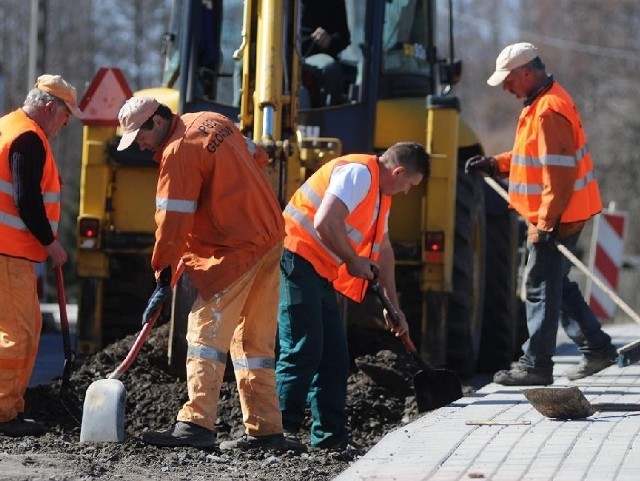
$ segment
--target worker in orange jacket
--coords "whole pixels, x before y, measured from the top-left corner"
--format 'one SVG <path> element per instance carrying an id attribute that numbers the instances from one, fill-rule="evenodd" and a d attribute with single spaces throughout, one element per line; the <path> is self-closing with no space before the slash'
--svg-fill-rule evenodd
<path id="1" fill-rule="evenodd" d="M 554 245 L 558 241 L 574 252 L 580 234 L 587 220 L 601 211 L 602 205 L 586 137 L 578 111 L 571 97 L 552 76 L 547 74 L 536 47 L 530 43 L 522 42 L 505 47 L 496 60 L 496 69 L 487 82 L 491 86 L 502 85 L 503 89 L 525 100 L 518 123 L 513 150 L 492 157 L 476 156 L 467 160 L 466 171 L 481 170 L 488 174 L 509 177 L 509 201 L 512 207 L 529 222 L 527 245 L 529 253 L 526 269 L 526 308 L 529 337 L 523 346 L 523 354 L 513 369 L 496 372 L 494 382 L 505 385 L 545 385 L 553 383 L 553 356 L 555 352 L 558 323 L 578 346 L 583 355 L 580 363 L 563 373 L 572 381 L 593 374 L 613 364 L 617 355 L 616 349 L 582 296 L 576 283 L 568 278 L 571 264 Z"/>
<path id="2" fill-rule="evenodd" d="M 61 182 L 49 139 L 56 136 L 67 123 L 71 115 L 82 116 L 76 104 L 76 90 L 60 76 L 47 74 L 39 77 L 20 108 L 0 118 L 0 435 L 13 436 L 38 435 L 46 431 L 41 424 L 23 416 L 25 408 L 24 396 L 36 359 L 42 323 L 34 264 L 50 259 L 53 267 L 61 267 L 67 260 L 67 254 L 57 237 L 61 208 L 60 202 Z"/>
<path id="3" fill-rule="evenodd" d="M 368 284 L 378 269 L 380 286 L 399 315 L 400 322 L 397 326 L 385 315 L 388 328 L 399 336 L 408 332 L 406 320 L 400 308 L 395 288 L 394 255 L 388 233 L 388 215 L 392 196 L 407 191 L 429 175 L 429 156 L 422 145 L 410 142 L 401 142 L 392 146 L 381 155 L 351 154 L 330 161 L 313 174 L 295 193 L 284 211 L 286 228 L 285 249 L 280 265 L 281 275 L 280 307 L 278 319 L 280 352 L 276 369 L 277 385 L 286 438 L 292 443 L 298 443 L 297 434 L 305 418 L 306 402 L 310 404 L 312 419 L 310 442 L 314 447 L 344 449 L 348 444 L 347 417 L 345 412 L 346 392 L 349 363 L 346 335 L 338 307 L 336 291 L 358 303 L 363 300 Z"/>
<path id="4" fill-rule="evenodd" d="M 152 256 L 152 266 L 156 273 L 157 287 L 143 316 L 143 323 L 171 297 L 170 281 L 181 258 L 198 293 L 188 318 L 187 386 L 189 399 L 178 413 L 176 423 L 167 430 L 144 432 L 142 441 L 159 446 L 189 446 L 207 448 L 215 446 L 214 426 L 227 355 L 230 350 L 235 373 L 246 432 L 241 438 L 220 443 L 220 449 L 264 447 L 281 449 L 284 445 L 281 418 L 275 388 L 275 354 L 276 323 L 279 281 L 277 267 L 281 255 L 284 229 L 280 206 L 261 167 L 266 163 L 266 153 L 243 136 L 231 120 L 218 113 L 203 112 L 174 115 L 168 107 L 149 97 L 133 97 L 124 104 L 118 115 L 123 134 L 118 149 L 124 150 L 135 141 L 141 150 L 152 150 L 159 167 L 156 203 L 156 241 Z"/>

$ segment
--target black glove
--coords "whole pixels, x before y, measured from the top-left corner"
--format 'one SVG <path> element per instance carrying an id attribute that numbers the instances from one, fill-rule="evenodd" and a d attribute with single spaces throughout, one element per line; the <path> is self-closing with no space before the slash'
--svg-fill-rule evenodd
<path id="1" fill-rule="evenodd" d="M 479 170 L 486 173 L 490 176 L 494 176 L 497 172 L 497 167 L 496 162 L 494 158 L 480 155 L 476 155 L 468 159 L 465 164 L 465 173 L 469 174 L 472 170 Z"/>
<path id="2" fill-rule="evenodd" d="M 156 287 L 149 299 L 148 304 L 142 316 L 142 326 L 144 327 L 151 318 L 158 307 L 164 309 L 165 306 L 171 298 L 172 290 L 170 286 L 171 278 L 171 267 L 167 267 L 162 270 L 158 279 Z"/>
<path id="3" fill-rule="evenodd" d="M 546 245 L 550 248 L 555 248 L 556 240 L 557 236 L 556 235 L 556 230 L 548 231 L 544 231 L 537 228 L 538 240 L 538 244 Z"/>

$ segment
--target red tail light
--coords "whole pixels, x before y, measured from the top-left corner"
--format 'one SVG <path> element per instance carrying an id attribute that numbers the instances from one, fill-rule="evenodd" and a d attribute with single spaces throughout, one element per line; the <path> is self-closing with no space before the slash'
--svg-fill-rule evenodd
<path id="1" fill-rule="evenodd" d="M 444 232 L 440 231 L 432 231 L 424 233 L 424 259 L 426 262 L 441 263 L 444 259 L 444 251 L 445 245 Z"/>
<path id="2" fill-rule="evenodd" d="M 80 218 L 78 225 L 79 248 L 97 248 L 100 229 L 100 220 L 96 218 Z"/>

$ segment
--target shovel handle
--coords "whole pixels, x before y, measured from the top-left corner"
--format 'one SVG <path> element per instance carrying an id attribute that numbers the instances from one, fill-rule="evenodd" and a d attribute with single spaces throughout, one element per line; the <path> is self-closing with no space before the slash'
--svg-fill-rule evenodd
<path id="1" fill-rule="evenodd" d="M 591 406 L 595 411 L 604 412 L 611 412 L 634 411 L 640 411 L 640 404 L 636 403 L 592 403 Z"/>
<path id="2" fill-rule="evenodd" d="M 73 355 L 71 350 L 69 334 L 69 323 L 67 313 L 66 300 L 62 268 L 59 266 L 55 268 L 57 295 L 60 314 L 60 321 L 63 340 L 64 353 L 67 360 L 71 359 Z"/>
<path id="3" fill-rule="evenodd" d="M 59 309 L 61 329 L 63 344 L 65 360 L 63 369 L 62 384 L 64 388 L 70 379 L 71 369 L 75 356 L 75 355 L 71 348 L 69 322 L 67 312 L 67 307 L 62 266 L 55 267 L 56 281 L 56 286 Z"/>
<path id="4" fill-rule="evenodd" d="M 382 291 L 377 281 L 377 277 L 374 277 L 374 280 L 370 282 L 370 287 L 378 297 L 383 305 L 383 306 L 387 311 L 394 326 L 398 326 L 400 321 L 399 316 L 397 312 L 387 297 Z M 434 369 L 426 363 L 419 354 L 415 345 L 407 333 L 404 333 L 400 338 L 405 348 L 414 360 L 423 371 L 431 371 Z"/>
<path id="5" fill-rule="evenodd" d="M 159 316 L 162 310 L 162 306 L 159 306 L 154 312 L 152 316 L 144 326 L 136 338 L 130 350 L 125 358 L 115 370 L 107 376 L 107 379 L 119 379 L 129 368 L 137 356 Z M 184 264 L 181 259 L 178 265 L 176 275 L 172 277 L 171 284 L 170 283 L 172 289 L 175 287 L 184 270 Z"/>
<path id="6" fill-rule="evenodd" d="M 382 291 L 376 277 L 370 282 L 370 287 L 379 298 L 385 310 L 387 311 L 392 322 L 396 327 L 399 325 L 400 321 L 399 315 L 387 297 Z M 412 354 L 417 354 L 417 349 L 409 336 L 405 332 L 400 338 L 408 352 Z"/>

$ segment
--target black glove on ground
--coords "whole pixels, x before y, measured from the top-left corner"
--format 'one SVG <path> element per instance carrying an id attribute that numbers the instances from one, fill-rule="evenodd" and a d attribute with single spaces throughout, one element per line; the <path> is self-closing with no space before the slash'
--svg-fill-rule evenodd
<path id="1" fill-rule="evenodd" d="M 159 308 L 164 309 L 165 306 L 171 298 L 172 290 L 170 286 L 171 276 L 171 268 L 167 267 L 161 271 L 159 278 L 158 278 L 156 287 L 149 299 L 148 304 L 142 316 L 142 326 L 144 326 L 152 317 L 155 311 Z"/>
<path id="2" fill-rule="evenodd" d="M 468 159 L 465 164 L 465 173 L 469 174 L 472 170 L 478 170 L 484 172 L 490 176 L 494 176 L 497 172 L 497 167 L 496 162 L 494 158 L 480 155 L 476 155 Z"/>

